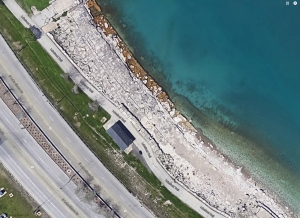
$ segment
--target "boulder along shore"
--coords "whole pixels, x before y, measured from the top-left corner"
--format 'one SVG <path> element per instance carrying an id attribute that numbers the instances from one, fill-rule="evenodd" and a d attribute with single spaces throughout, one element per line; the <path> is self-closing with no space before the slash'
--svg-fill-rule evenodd
<path id="1" fill-rule="evenodd" d="M 149 143 L 157 158 L 169 174 L 180 184 L 199 198 L 218 210 L 223 214 L 233 217 L 245 216 L 250 217 L 295 217 L 292 212 L 270 193 L 252 179 L 250 175 L 245 175 L 241 167 L 236 166 L 216 149 L 212 142 L 195 129 L 191 123 L 177 110 L 167 94 L 142 67 L 135 58 L 116 31 L 111 25 L 102 12 L 100 7 L 95 0 L 88 0 L 69 11 L 67 17 L 62 17 L 57 22 L 59 27 L 51 32 L 55 40 L 82 71 L 86 79 L 98 90 L 128 116 L 149 139 Z"/>

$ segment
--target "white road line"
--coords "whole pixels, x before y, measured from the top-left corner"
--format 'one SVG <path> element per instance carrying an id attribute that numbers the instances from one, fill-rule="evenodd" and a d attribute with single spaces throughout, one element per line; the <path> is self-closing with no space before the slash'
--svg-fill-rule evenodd
<path id="1" fill-rule="evenodd" d="M 42 163 L 46 165 L 44 161 L 39 157 L 39 159 Z"/>
<path id="2" fill-rule="evenodd" d="M 59 181 L 61 181 L 62 184 L 66 183 L 63 181 L 58 177 L 57 177 Z"/>
<path id="3" fill-rule="evenodd" d="M 41 194 L 46 200 L 47 198 L 41 191 L 32 181 L 24 172 L 17 164 L 8 154 L 3 148 L 2 146 L 1 148 L 9 158 L 22 173 L 27 179 Z M 51 202 L 49 203 L 52 204 L 55 209 L 64 217 L 65 217 L 57 207 Z"/>
<path id="4" fill-rule="evenodd" d="M 103 176 L 102 178 L 103 180 L 107 182 L 107 181 Z"/>
<path id="5" fill-rule="evenodd" d="M 118 196 L 124 201 L 125 202 L 124 198 L 122 196 Z"/>
<path id="6" fill-rule="evenodd" d="M 20 171 L 34 187 L 38 190 L 45 199 L 47 199 L 47 198 L 41 191 L 32 181 L 24 172 L 18 165 L 3 148 L 2 146 L 1 148 L 4 152 L 15 165 Z"/>
<path id="7" fill-rule="evenodd" d="M 66 145 L 60 141 L 61 144 L 65 147 L 66 147 Z"/>
<path id="8" fill-rule="evenodd" d="M 50 118 L 53 123 L 54 121 L 49 115 L 49 119 Z"/>
<path id="9" fill-rule="evenodd" d="M 66 138 L 70 143 L 71 141 L 67 136 Z"/>
<path id="10" fill-rule="evenodd" d="M 85 161 L 88 162 L 87 158 L 84 157 Z"/>
<path id="11" fill-rule="evenodd" d="M 58 210 L 59 209 L 55 206 L 54 205 L 51 201 L 50 204 L 52 204 L 54 208 L 56 208 L 57 211 L 64 217 L 66 217 L 60 212 L 62 211 Z"/>
<path id="12" fill-rule="evenodd" d="M 28 144 L 26 140 L 23 138 L 21 139 L 27 144 Z"/>
<path id="13" fill-rule="evenodd" d="M 35 100 L 36 101 L 37 101 L 36 97 L 32 96 Z"/>
<path id="14" fill-rule="evenodd" d="M 5 117 L 4 117 L 7 122 L 11 124 L 11 122 Z"/>

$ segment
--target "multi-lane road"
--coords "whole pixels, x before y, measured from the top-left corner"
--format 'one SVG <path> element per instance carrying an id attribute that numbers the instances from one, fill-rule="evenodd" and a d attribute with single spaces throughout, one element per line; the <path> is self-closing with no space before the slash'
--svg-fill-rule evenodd
<path id="1" fill-rule="evenodd" d="M 153 215 L 134 197 L 127 190 L 104 166 L 86 146 L 61 117 L 57 111 L 52 107 L 35 84 L 32 79 L 14 55 L 2 37 L 0 37 L 0 70 L 1 74 L 17 96 L 21 98 L 24 103 L 25 107 L 30 107 L 31 115 L 52 141 L 77 171 L 79 171 L 82 176 L 86 178 L 88 177 L 87 173 L 93 176 L 94 180 L 90 183 L 102 186 L 100 195 L 105 199 L 111 199 L 112 203 L 118 205 L 120 209 L 119 211 L 122 217 L 153 217 Z M 20 183 L 26 182 L 27 178 L 20 176 Z M 81 170 L 83 165 L 86 170 Z M 62 201 L 61 206 L 66 206 Z M 69 217 L 75 217 L 75 213 L 74 215 Z"/>
<path id="2" fill-rule="evenodd" d="M 81 202 L 75 193 L 76 186 L 70 180 L 54 162 L 44 151 L 40 146 L 20 124 L 19 120 L 15 116 L 0 98 L 0 126 L 1 132 L 0 136 L 1 140 L 0 145 L 0 160 L 6 167 L 23 186 L 32 197 L 53 217 L 92 217 L 100 217 L 99 215 L 95 214 L 89 205 Z"/>
<path id="3" fill-rule="evenodd" d="M 49 104 L 44 96 L 34 83 L 29 75 L 22 67 L 1 37 L 0 40 L 0 73 L 2 68 L 2 73 L 5 77 L 7 82 L 11 85 L 18 96 L 22 96 L 23 101 L 27 107 L 31 107 L 31 113 L 36 121 L 51 139 L 59 149 L 77 170 L 80 170 L 83 164 L 88 172 L 94 177 L 93 184 L 99 184 L 102 188 L 101 197 L 113 199 L 118 203 L 121 209 L 120 212 L 122 216 L 135 217 L 152 217 L 153 215 L 140 204 L 120 183 L 101 163 L 89 150 L 68 125 L 60 116 Z M 208 217 L 225 217 L 215 209 L 204 203 L 183 187 L 178 184 L 173 182 L 173 180 L 166 172 L 157 161 L 146 139 L 142 137 L 130 122 L 125 122 L 126 127 L 135 135 L 136 139 L 135 143 L 143 153 L 146 161 L 153 172 L 171 192 L 199 213 Z M 47 35 L 45 33 L 38 41 L 53 58 L 65 72 L 76 71 L 72 63 L 65 55 Z M 104 98 L 94 87 L 87 83 L 90 88 L 83 91 L 92 98 L 103 98 L 102 107 L 110 113 L 112 117 L 110 121 L 111 123 L 118 120 L 120 115 L 126 119 L 121 111 Z M 2 0 L 25 27 L 29 27 L 29 25 L 36 25 L 28 15 L 18 6 L 14 0 Z M 93 89 L 93 92 L 88 91 Z"/>

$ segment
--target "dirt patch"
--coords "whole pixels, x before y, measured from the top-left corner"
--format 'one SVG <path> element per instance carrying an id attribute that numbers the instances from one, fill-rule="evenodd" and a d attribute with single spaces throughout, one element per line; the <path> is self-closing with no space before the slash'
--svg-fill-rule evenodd
<path id="1" fill-rule="evenodd" d="M 22 49 L 22 44 L 21 46 L 20 41 L 16 41 L 12 43 L 13 50 L 18 50 Z"/>
<path id="2" fill-rule="evenodd" d="M 10 34 L 9 35 L 6 29 L 3 30 L 3 35 L 7 36 L 5 37 L 8 38 L 11 42 L 12 38 Z"/>

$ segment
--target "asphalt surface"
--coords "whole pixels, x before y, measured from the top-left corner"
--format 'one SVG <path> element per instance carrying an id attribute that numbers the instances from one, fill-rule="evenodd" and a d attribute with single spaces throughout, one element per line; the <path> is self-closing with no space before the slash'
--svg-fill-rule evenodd
<path id="1" fill-rule="evenodd" d="M 5 166 L 40 205 L 53 217 L 102 217 L 99 215 L 95 214 L 88 204 L 80 202 L 79 198 L 75 194 L 76 186 L 70 180 L 36 142 L 25 129 L 23 129 L 18 120 L 1 99 L 0 100 L 0 128 L 4 134 L 0 136 L 1 140 L 0 149 L 0 157 L 1 161 Z M 65 201 L 69 206 L 67 207 Z"/>
<path id="2" fill-rule="evenodd" d="M 112 204 L 118 204 L 121 216 L 126 217 L 153 217 L 153 215 L 134 197 L 127 190 L 107 169 L 86 146 L 61 117 L 57 111 L 50 105 L 47 99 L 35 84 L 30 76 L 19 62 L 1 36 L 0 38 L 0 72 L 4 77 L 5 80 L 12 88 L 14 92 L 21 100 L 27 108 L 30 108 L 31 114 L 34 119 L 47 135 L 73 166 L 85 178 L 89 177 L 82 168 L 82 165 L 94 179 L 91 183 L 96 184 L 101 186 L 101 190 L 100 195 L 105 199 L 110 199 Z"/>
<path id="3" fill-rule="evenodd" d="M 14 77 L 15 81 L 17 81 L 23 92 L 22 96 L 26 99 L 28 106 L 33 107 L 32 114 L 47 134 L 55 143 L 76 169 L 80 169 L 79 162 L 85 164 L 90 174 L 93 175 L 95 183 L 103 187 L 104 193 L 99 193 L 102 195 L 112 196 L 121 205 L 121 215 L 131 217 L 151 217 L 152 215 L 146 210 L 142 206 L 107 170 L 87 148 L 77 136 L 64 121 L 56 111 L 48 104 L 46 99 L 34 84 L 31 78 L 28 74 L 15 69 L 11 73 Z M 150 146 L 145 138 L 139 134 L 132 123 L 128 121 L 123 124 L 129 129 L 136 139 L 134 143 L 139 149 L 143 151 L 143 155 L 148 165 L 166 188 L 176 196 L 200 214 L 206 217 L 226 217 L 213 208 L 198 199 L 195 195 L 173 180 L 157 161 Z M 65 72 L 79 72 L 73 65 L 72 61 L 66 57 L 59 47 L 44 33 L 42 38 L 38 40 L 44 48 Z M 126 116 L 91 85 L 88 82 L 89 89 L 82 89 L 92 99 L 101 98 L 101 107 L 111 114 L 110 124 L 120 119 L 113 111 L 126 120 Z M 29 24 L 36 25 L 16 3 L 14 0 L 2 0 L 25 27 L 29 27 Z M 0 38 L 0 53 L 3 46 Z M 7 77 L 7 81 L 14 85 Z M 17 65 L 15 60 L 12 65 Z M 82 77 L 78 76 L 78 82 Z M 9 52 L 5 50 L 4 55 Z M 10 65 L 12 69 L 16 66 Z M 1 54 L 0 56 L 0 64 L 1 62 Z"/>

